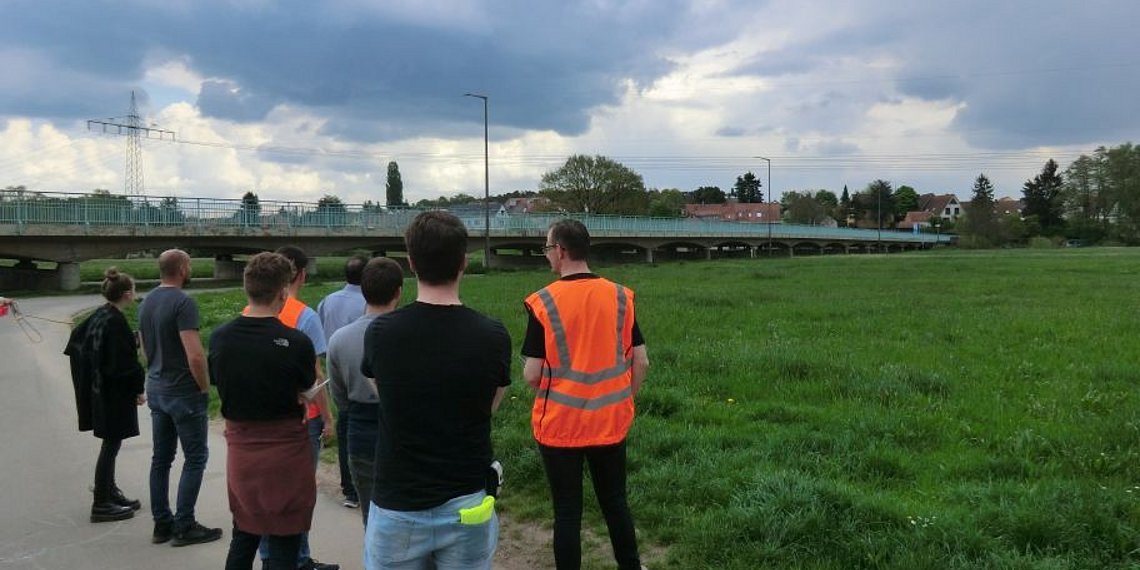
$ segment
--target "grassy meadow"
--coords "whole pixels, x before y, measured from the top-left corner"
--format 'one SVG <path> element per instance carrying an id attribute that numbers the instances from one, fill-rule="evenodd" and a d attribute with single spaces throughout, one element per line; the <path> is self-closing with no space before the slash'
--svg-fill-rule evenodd
<path id="1" fill-rule="evenodd" d="M 1140 249 L 1086 249 L 982 252 L 937 251 L 912 254 L 719 261 L 597 268 L 598 272 L 633 288 L 652 365 L 630 439 L 629 489 L 634 513 L 651 567 L 736 569 L 787 568 L 823 569 L 1132 568 L 1140 565 L 1140 351 L 1135 295 Z M 544 474 L 529 432 L 530 395 L 516 361 L 514 385 L 495 420 L 495 447 L 508 472 L 503 507 L 514 519 L 551 520 Z M 525 328 L 522 298 L 553 278 L 541 270 L 466 277 L 461 291 L 466 304 L 504 321 L 518 349 Z M 202 294 L 198 298 L 207 330 L 232 317 L 244 303 L 239 292 Z M 611 568 L 603 522 L 587 490 L 587 527 L 596 530 L 587 567 Z M 313 306 L 338 284 L 307 286 L 302 297 Z M 404 301 L 414 299 L 414 284 L 409 280 Z"/>

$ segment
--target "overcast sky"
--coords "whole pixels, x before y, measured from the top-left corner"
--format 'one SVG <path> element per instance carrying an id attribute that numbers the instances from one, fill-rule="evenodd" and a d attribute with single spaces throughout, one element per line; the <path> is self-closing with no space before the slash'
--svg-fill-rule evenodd
<path id="1" fill-rule="evenodd" d="M 125 117 L 133 89 L 147 123 L 176 133 L 177 142 L 144 142 L 145 187 L 150 195 L 237 197 L 251 189 L 264 199 L 314 200 L 332 193 L 351 203 L 383 199 L 387 162 L 398 161 L 409 200 L 483 191 L 483 106 L 466 92 L 489 95 L 491 193 L 535 189 L 541 176 L 576 153 L 607 155 L 643 174 L 647 187 L 689 190 L 708 184 L 729 190 L 737 176 L 751 169 L 766 183 L 770 158 L 773 194 L 802 189 L 859 190 L 878 177 L 925 192 L 953 192 L 967 200 L 975 176 L 986 172 L 1001 195 L 1020 196 L 1021 185 L 1051 157 L 1065 167 L 1081 153 L 1140 139 L 1140 2 L 1126 0 L 772 1 L 303 0 L 73 0 L 0 0 L 0 186 L 22 185 L 43 191 L 123 190 L 126 139 L 88 130 L 86 120 Z"/>

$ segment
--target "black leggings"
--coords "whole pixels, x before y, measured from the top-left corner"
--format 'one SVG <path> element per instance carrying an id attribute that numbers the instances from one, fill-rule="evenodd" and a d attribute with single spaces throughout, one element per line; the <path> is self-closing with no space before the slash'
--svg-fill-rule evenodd
<path id="1" fill-rule="evenodd" d="M 263 562 L 262 568 L 266 570 L 294 570 L 297 566 L 298 555 L 301 542 L 301 534 L 282 536 L 273 535 L 267 536 L 268 556 Z M 258 547 L 262 537 L 242 531 L 235 525 L 225 565 L 225 570 L 252 570 Z"/>
<path id="2" fill-rule="evenodd" d="M 581 563 L 582 475 L 583 461 L 587 462 L 597 498 L 606 522 L 615 559 L 622 570 L 640 570 L 640 563 L 633 519 L 628 506 L 626 491 L 626 448 L 624 441 L 616 445 L 579 448 L 557 448 L 539 445 L 551 490 L 554 510 L 554 548 L 556 567 L 560 570 L 579 570 Z"/>
<path id="3" fill-rule="evenodd" d="M 122 439 L 103 439 L 102 444 L 96 465 L 94 488 L 94 504 L 110 502 L 115 488 L 115 463 L 122 444 Z"/>

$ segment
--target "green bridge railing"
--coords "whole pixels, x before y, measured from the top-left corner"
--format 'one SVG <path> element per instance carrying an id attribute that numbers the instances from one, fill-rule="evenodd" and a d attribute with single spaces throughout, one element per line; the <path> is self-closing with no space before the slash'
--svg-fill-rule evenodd
<path id="1" fill-rule="evenodd" d="M 191 227 L 206 231 L 217 228 L 241 228 L 288 232 L 295 229 L 325 229 L 331 232 L 401 232 L 421 209 L 352 204 L 263 200 L 248 202 L 237 199 L 136 196 L 0 190 L 0 227 L 11 226 L 19 236 L 31 225 Z M 492 212 L 489 227 L 492 236 L 543 236 L 552 221 L 566 217 L 582 220 L 594 235 L 609 237 L 702 237 L 796 239 L 922 243 L 951 243 L 952 236 L 906 231 L 839 228 L 786 224 L 740 223 L 712 219 L 549 213 L 507 214 Z M 483 236 L 485 223 L 483 211 L 477 205 L 456 208 L 454 212 L 467 226 L 472 235 Z"/>

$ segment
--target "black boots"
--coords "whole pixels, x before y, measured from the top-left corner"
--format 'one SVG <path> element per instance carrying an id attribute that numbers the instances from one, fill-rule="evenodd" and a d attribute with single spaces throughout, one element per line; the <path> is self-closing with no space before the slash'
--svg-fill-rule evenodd
<path id="1" fill-rule="evenodd" d="M 132 518 L 135 512 L 130 507 L 124 506 L 111 502 L 103 502 L 101 503 L 96 503 L 92 506 L 90 520 L 93 523 L 114 521 L 118 521 Z"/>
<path id="2" fill-rule="evenodd" d="M 130 508 L 133 511 L 138 511 L 141 507 L 141 502 L 135 499 L 131 499 L 124 496 L 120 488 L 114 487 L 111 494 L 110 502 L 118 505 Z"/>
<path id="3" fill-rule="evenodd" d="M 123 520 L 132 518 L 135 511 L 141 508 L 140 501 L 127 498 L 117 486 L 113 486 L 109 496 L 100 498 L 100 493 L 96 492 L 96 498 L 92 507 L 90 519 L 92 523 L 115 521 Z"/>

